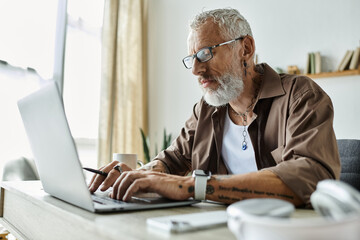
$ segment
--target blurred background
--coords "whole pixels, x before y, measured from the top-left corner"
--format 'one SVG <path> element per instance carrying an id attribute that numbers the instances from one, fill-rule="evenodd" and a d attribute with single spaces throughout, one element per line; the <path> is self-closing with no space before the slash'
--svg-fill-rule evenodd
<path id="1" fill-rule="evenodd" d="M 245 1 L 241 0 L 147 0 L 144 15 L 146 33 L 144 37 L 146 62 L 146 104 L 147 112 L 145 128 L 150 141 L 151 156 L 155 155 L 154 144 L 161 145 L 164 128 L 176 138 L 184 123 L 191 115 L 193 105 L 202 97 L 196 78 L 183 65 L 181 61 L 188 53 L 187 48 L 188 22 L 198 13 L 204 10 L 230 7 L 238 9 L 249 22 L 253 32 L 259 62 L 265 62 L 274 68 L 286 71 L 288 66 L 295 65 L 303 74 L 309 52 L 320 51 L 322 72 L 331 72 L 336 70 L 346 51 L 350 49 L 356 49 L 360 44 L 359 15 L 360 1 L 356 0 L 272 0 Z M 65 27 L 64 44 L 59 43 L 59 7 L 60 0 L 0 0 L 0 7 L 0 160 L 0 166 L 10 160 L 24 156 L 32 159 L 32 155 L 16 104 L 17 100 L 38 88 L 42 82 L 58 77 L 58 71 L 62 71 L 63 96 L 65 108 L 72 133 L 77 145 L 81 161 L 85 166 L 97 167 L 99 130 L 100 94 L 102 77 L 101 70 L 101 60 L 104 7 L 108 0 L 67 0 L 67 7 L 63 13 L 65 17 L 62 23 Z M 349 76 L 331 76 L 313 79 L 332 97 L 335 110 L 334 128 L 337 138 L 360 138 L 360 128 L 356 120 L 360 118 L 360 111 L 357 105 L 360 86 L 360 74 L 353 74 Z M 57 62 L 63 52 L 64 54 L 63 64 Z M 137 154 L 142 155 L 142 146 Z"/>

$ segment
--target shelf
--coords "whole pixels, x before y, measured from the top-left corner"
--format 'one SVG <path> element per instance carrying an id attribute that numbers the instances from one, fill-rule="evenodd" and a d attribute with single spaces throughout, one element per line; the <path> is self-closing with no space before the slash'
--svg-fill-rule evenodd
<path id="1" fill-rule="evenodd" d="M 317 74 L 304 74 L 307 76 L 313 79 L 320 78 L 339 77 L 343 76 L 360 75 L 360 67 L 357 69 L 353 70 L 349 70 L 333 72 L 325 72 Z"/>

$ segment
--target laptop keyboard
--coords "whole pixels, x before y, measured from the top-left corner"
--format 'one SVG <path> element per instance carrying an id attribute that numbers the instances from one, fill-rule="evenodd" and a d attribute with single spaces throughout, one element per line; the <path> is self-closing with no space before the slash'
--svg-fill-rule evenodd
<path id="1" fill-rule="evenodd" d="M 100 204 L 105 205 L 123 205 L 136 203 L 139 204 L 144 204 L 159 203 L 164 202 L 164 199 L 162 198 L 154 198 L 156 199 L 137 197 L 133 196 L 130 202 L 126 202 L 114 199 L 111 198 L 106 195 L 102 194 L 92 194 L 91 196 L 93 201 Z"/>
<path id="2" fill-rule="evenodd" d="M 121 201 L 104 196 L 91 195 L 94 202 L 105 205 L 109 205 L 120 204 L 125 205 L 123 204 L 128 204 L 127 202 Z"/>
<path id="3" fill-rule="evenodd" d="M 139 194 L 135 196 L 132 196 L 130 201 L 126 202 L 110 198 L 109 194 L 112 190 L 113 189 L 109 189 L 103 192 L 101 191 L 98 191 L 91 195 L 92 198 L 94 202 L 105 206 L 114 205 L 127 205 L 136 203 L 137 204 L 157 204 L 168 203 L 172 201 L 168 199 L 161 197 L 157 194 L 153 193 L 145 193 Z"/>

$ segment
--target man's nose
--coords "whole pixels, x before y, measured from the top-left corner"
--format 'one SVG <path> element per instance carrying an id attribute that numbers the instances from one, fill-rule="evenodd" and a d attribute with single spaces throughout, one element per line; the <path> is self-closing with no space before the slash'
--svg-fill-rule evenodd
<path id="1" fill-rule="evenodd" d="M 196 57 L 193 62 L 192 71 L 192 72 L 195 76 L 202 75 L 203 75 L 203 74 L 206 70 L 206 63 L 204 62 L 200 62 Z"/>

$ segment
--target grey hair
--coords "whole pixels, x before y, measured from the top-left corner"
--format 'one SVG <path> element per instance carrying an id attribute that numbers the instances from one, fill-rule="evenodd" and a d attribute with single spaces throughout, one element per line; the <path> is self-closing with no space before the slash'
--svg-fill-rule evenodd
<path id="1" fill-rule="evenodd" d="M 202 12 L 195 16 L 193 20 L 191 21 L 190 26 L 191 30 L 196 30 L 210 18 L 215 23 L 219 26 L 220 30 L 220 34 L 224 39 L 224 40 L 237 38 L 238 37 L 247 35 L 252 36 L 252 32 L 249 24 L 245 18 L 240 14 L 238 10 L 230 8 L 225 8 L 223 9 L 216 9 L 208 11 Z"/>

